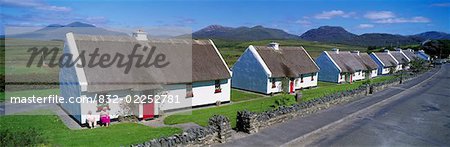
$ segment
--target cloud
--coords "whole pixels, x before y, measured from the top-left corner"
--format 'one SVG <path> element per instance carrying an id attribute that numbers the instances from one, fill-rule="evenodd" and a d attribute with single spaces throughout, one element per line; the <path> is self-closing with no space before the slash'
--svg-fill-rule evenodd
<path id="1" fill-rule="evenodd" d="M 359 23 L 358 28 L 364 29 L 368 28 L 372 28 L 375 26 L 372 24 L 360 24 Z"/>
<path id="2" fill-rule="evenodd" d="M 30 8 L 32 9 L 48 11 L 67 12 L 71 11 L 71 8 L 59 6 L 50 5 L 44 2 L 36 0 L 0 0 L 0 4 L 1 2 L 3 6 L 10 7 Z"/>
<path id="3" fill-rule="evenodd" d="M 297 24 L 299 24 L 306 27 L 309 26 L 313 25 L 312 24 L 310 21 L 303 19 L 301 19 L 294 22 Z"/>
<path id="4" fill-rule="evenodd" d="M 386 23 L 384 24 L 389 23 L 426 23 L 430 22 L 430 19 L 429 19 L 425 17 L 419 16 L 411 18 L 396 18 L 382 19 L 374 21 L 376 23 Z"/>
<path id="5" fill-rule="evenodd" d="M 450 3 L 435 3 L 431 4 L 431 6 L 436 7 L 450 7 Z"/>
<path id="6" fill-rule="evenodd" d="M 395 16 L 395 14 L 393 12 L 389 11 L 372 11 L 367 13 L 363 16 L 366 18 L 371 19 L 385 19 L 394 18 Z"/>
<path id="7" fill-rule="evenodd" d="M 396 23 L 427 23 L 432 21 L 428 18 L 421 16 L 417 16 L 410 18 L 397 17 L 393 12 L 389 11 L 370 11 L 365 14 L 364 17 L 371 20 L 375 23 L 391 24 Z"/>
<path id="8" fill-rule="evenodd" d="M 330 19 L 336 17 L 340 17 L 347 18 L 352 16 L 356 14 L 355 12 L 351 12 L 347 13 L 341 10 L 332 10 L 330 11 L 323 11 L 322 13 L 318 14 L 315 15 L 314 18 L 319 19 Z"/>

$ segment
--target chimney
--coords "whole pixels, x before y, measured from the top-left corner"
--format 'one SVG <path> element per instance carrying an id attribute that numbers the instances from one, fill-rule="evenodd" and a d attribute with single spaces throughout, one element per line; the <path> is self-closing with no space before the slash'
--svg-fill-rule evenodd
<path id="1" fill-rule="evenodd" d="M 142 41 L 146 41 L 148 40 L 147 35 L 147 33 L 142 30 L 136 30 L 138 31 L 134 32 L 132 36 L 137 40 Z"/>
<path id="2" fill-rule="evenodd" d="M 335 51 L 338 55 L 339 53 L 339 49 L 337 48 L 333 48 L 332 51 Z"/>
<path id="3" fill-rule="evenodd" d="M 273 48 L 275 50 L 279 50 L 279 43 L 273 42 L 272 42 L 268 44 L 268 46 Z"/>
<path id="4" fill-rule="evenodd" d="M 411 52 L 415 52 L 411 49 L 407 49 L 407 51 Z"/>
<path id="5" fill-rule="evenodd" d="M 389 54 L 391 52 L 387 49 L 386 49 L 383 51 Z"/>
<path id="6" fill-rule="evenodd" d="M 402 51 L 402 49 L 400 48 L 395 48 L 396 51 Z"/>
<path id="7" fill-rule="evenodd" d="M 354 50 L 356 51 L 351 51 L 351 53 L 357 53 L 355 54 L 360 55 L 360 51 Z"/>
<path id="8" fill-rule="evenodd" d="M 421 52 L 424 53 L 424 50 L 420 50 L 417 52 Z"/>

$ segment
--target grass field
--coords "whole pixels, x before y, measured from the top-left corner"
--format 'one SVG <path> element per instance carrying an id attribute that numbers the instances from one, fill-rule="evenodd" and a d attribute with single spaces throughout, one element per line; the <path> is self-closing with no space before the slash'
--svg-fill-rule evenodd
<path id="1" fill-rule="evenodd" d="M 108 128 L 85 129 L 81 130 L 71 130 L 66 127 L 58 117 L 48 110 L 42 110 L 37 112 L 29 113 L 26 115 L 19 115 L 1 116 L 0 119 L 1 129 L 21 130 L 25 131 L 34 128 L 41 132 L 48 141 L 49 144 L 44 146 L 126 146 L 132 144 L 140 143 L 154 138 L 158 138 L 164 136 L 169 136 L 182 131 L 178 128 L 163 127 L 159 128 L 154 128 L 135 123 L 121 123 L 112 125 Z M 33 114 L 41 114 L 39 115 L 31 115 Z M 46 114 L 48 115 L 41 115 Z"/>
<path id="2" fill-rule="evenodd" d="M 231 67 L 237 60 L 249 45 L 264 46 L 273 41 L 280 43 L 280 46 L 303 46 L 313 58 L 319 56 L 322 51 L 329 50 L 333 48 L 338 48 L 345 51 L 358 50 L 362 52 L 367 52 L 367 48 L 365 47 L 347 45 L 339 44 L 324 43 L 307 41 L 299 40 L 273 40 L 251 41 L 247 42 L 233 41 L 227 41 L 218 39 L 214 39 L 214 42 L 218 48 L 227 64 Z"/>
<path id="3" fill-rule="evenodd" d="M 256 112 L 260 112 L 272 109 L 275 99 L 281 96 L 275 96 L 273 97 L 266 97 L 249 101 L 216 107 L 194 110 L 189 114 L 184 114 L 182 113 L 171 115 L 165 118 L 164 123 L 167 124 L 176 124 L 192 122 L 196 123 L 202 126 L 206 126 L 209 118 L 216 114 L 226 116 L 230 119 L 232 127 L 235 127 L 236 121 L 237 111 L 245 110 Z M 364 81 L 358 81 L 351 84 L 340 84 L 323 82 L 319 82 L 319 87 L 311 89 L 307 89 L 302 91 L 303 97 L 305 100 L 309 100 L 323 96 L 329 94 L 335 93 L 341 91 L 350 90 L 358 88 Z M 373 83 L 381 82 L 390 79 L 395 78 L 394 76 L 382 76 L 372 80 L 372 84 Z"/>
<path id="4" fill-rule="evenodd" d="M 33 96 L 33 95 L 37 97 L 39 96 L 42 97 L 52 95 L 59 95 L 60 92 L 59 89 L 44 89 L 42 90 L 31 90 L 19 91 L 7 92 L 6 96 L 5 93 L 6 92 L 0 92 L 0 102 L 2 102 L 6 100 L 10 100 L 10 97 L 26 97 Z M 8 98 L 5 97 L 7 96 Z"/>
<path id="5" fill-rule="evenodd" d="M 249 92 L 244 92 L 239 90 L 233 89 L 231 91 L 231 100 L 232 102 L 236 102 L 248 100 L 264 97 L 264 96 L 256 94 Z"/>

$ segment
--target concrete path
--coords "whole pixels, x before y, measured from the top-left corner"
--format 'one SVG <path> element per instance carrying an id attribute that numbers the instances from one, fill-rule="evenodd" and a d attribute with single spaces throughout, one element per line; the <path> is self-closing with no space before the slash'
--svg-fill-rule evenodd
<path id="1" fill-rule="evenodd" d="M 435 74 L 435 72 L 429 72 L 413 80 L 406 82 L 400 86 L 389 88 L 370 96 L 361 99 L 348 104 L 336 106 L 305 117 L 298 117 L 286 122 L 274 125 L 274 126 L 262 130 L 256 134 L 246 135 L 242 138 L 234 140 L 224 144 L 218 144 L 218 146 L 280 146 L 284 145 L 293 146 L 301 146 L 301 138 L 299 142 L 298 137 L 302 138 L 307 134 L 326 126 L 360 110 L 368 107 L 389 98 L 399 94 L 405 97 L 409 97 L 409 95 L 403 94 L 402 89 L 408 89 L 420 83 Z M 446 73 L 450 67 L 447 65 L 445 73 L 439 71 L 439 75 L 450 74 L 450 73 Z M 414 90 L 421 91 L 426 87 L 415 87 Z M 432 79 L 443 80 L 437 77 Z"/>

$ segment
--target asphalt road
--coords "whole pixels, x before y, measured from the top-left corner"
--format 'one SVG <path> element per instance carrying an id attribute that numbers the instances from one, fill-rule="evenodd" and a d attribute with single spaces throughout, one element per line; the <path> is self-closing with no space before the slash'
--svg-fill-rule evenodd
<path id="1" fill-rule="evenodd" d="M 366 116 L 362 117 L 356 121 L 350 122 L 342 127 L 327 132 L 319 137 L 316 137 L 314 142 L 307 145 L 316 146 L 450 146 L 450 65 L 444 65 L 440 72 L 428 81 L 408 91 L 397 100 Z M 290 145 L 296 145 L 294 142 Z"/>
<path id="2" fill-rule="evenodd" d="M 305 117 L 299 117 L 283 123 L 261 130 L 257 133 L 234 139 L 227 143 L 223 144 L 218 144 L 218 146 L 415 146 L 450 146 L 450 65 L 444 65 L 439 72 L 429 72 L 413 80 L 404 83 L 398 86 L 392 87 L 372 95 L 345 105 L 339 105 L 312 115 Z M 347 118 L 355 113 L 359 114 L 351 118 Z"/>

